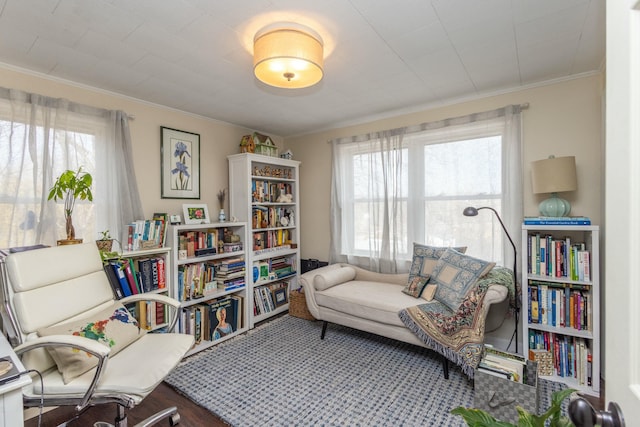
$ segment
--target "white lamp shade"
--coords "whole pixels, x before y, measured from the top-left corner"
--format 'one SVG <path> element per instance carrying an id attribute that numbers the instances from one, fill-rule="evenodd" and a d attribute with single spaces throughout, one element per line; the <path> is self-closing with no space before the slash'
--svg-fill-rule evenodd
<path id="1" fill-rule="evenodd" d="M 254 74 L 261 81 L 269 85 L 282 88 L 304 88 L 318 83 L 323 77 L 323 44 L 320 37 L 313 34 L 312 30 L 306 31 L 299 28 L 276 28 L 259 32 L 254 39 Z"/>
<path id="2" fill-rule="evenodd" d="M 534 194 L 573 191 L 577 190 L 577 184 L 575 156 L 567 156 L 565 157 L 552 157 L 545 159 L 532 162 L 532 167 L 531 171 L 533 192 Z"/>

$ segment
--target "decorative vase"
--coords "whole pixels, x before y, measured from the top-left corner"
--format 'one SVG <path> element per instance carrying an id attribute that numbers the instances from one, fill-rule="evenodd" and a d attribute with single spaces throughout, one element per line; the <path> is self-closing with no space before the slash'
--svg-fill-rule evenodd
<path id="1" fill-rule="evenodd" d="M 219 222 L 225 222 L 226 220 L 226 216 L 224 210 L 225 209 L 220 209 L 219 216 L 218 218 Z"/>

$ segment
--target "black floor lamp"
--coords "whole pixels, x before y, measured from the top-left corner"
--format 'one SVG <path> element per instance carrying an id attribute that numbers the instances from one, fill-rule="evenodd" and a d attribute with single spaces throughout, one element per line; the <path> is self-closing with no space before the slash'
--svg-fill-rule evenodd
<path id="1" fill-rule="evenodd" d="M 517 251 L 516 246 L 499 215 L 496 210 L 490 207 L 466 207 L 463 212 L 463 216 L 477 216 L 479 210 L 486 209 L 491 210 L 495 215 L 503 229 L 514 250 L 514 263 L 513 267 L 515 302 L 515 328 L 514 332 L 515 342 L 515 352 L 518 353 L 518 337 L 519 315 L 519 311 L 520 307 L 518 295 L 517 262 Z"/>

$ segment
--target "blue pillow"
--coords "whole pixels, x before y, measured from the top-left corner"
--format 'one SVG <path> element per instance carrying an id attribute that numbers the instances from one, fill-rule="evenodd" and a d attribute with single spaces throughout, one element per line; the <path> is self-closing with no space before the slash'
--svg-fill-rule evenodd
<path id="1" fill-rule="evenodd" d="M 448 247 L 437 247 L 414 243 L 413 246 L 413 257 L 411 266 L 409 271 L 408 286 L 412 283 L 413 279 L 417 276 L 427 279 L 429 279 L 437 262 Z M 461 253 L 465 252 L 467 248 L 465 247 L 458 247 L 454 249 Z"/>
<path id="2" fill-rule="evenodd" d="M 463 254 L 453 249 L 446 249 L 436 264 L 428 284 L 436 283 L 437 287 L 434 298 L 447 306 L 453 311 L 457 310 L 469 292 L 476 284 L 478 279 L 482 277 L 492 270 L 496 263 L 486 261 Z"/>

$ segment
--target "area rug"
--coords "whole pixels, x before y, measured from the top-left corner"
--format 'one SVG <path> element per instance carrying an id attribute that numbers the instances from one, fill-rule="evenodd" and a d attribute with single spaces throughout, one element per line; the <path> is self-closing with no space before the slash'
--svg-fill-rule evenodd
<path id="1" fill-rule="evenodd" d="M 286 315 L 263 324 L 246 333 L 185 359 L 165 381 L 177 391 L 234 426 L 425 426 L 466 426 L 461 417 L 449 414 L 457 406 L 473 407 L 473 385 L 458 367 L 451 366 L 449 380 L 444 379 L 440 356 L 426 349 L 330 323 L 324 340 L 320 340 L 321 322 L 313 322 Z M 540 405 L 547 408 L 553 391 L 564 387 L 560 384 L 542 380 Z"/>

